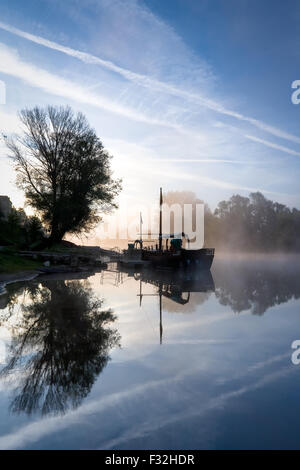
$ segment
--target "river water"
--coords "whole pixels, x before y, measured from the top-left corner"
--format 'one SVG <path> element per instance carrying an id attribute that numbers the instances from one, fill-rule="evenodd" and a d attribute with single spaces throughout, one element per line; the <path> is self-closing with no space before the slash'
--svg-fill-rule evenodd
<path id="1" fill-rule="evenodd" d="M 28 282 L 8 285 L 6 293 L 0 297 L 0 449 L 248 449 L 299 448 L 298 425 L 300 421 L 300 366 L 292 362 L 292 342 L 300 338 L 300 260 L 292 256 L 215 260 L 211 273 L 198 272 L 172 273 L 165 271 L 121 272 L 114 263 L 101 273 L 65 277 L 61 275 L 43 276 Z"/>

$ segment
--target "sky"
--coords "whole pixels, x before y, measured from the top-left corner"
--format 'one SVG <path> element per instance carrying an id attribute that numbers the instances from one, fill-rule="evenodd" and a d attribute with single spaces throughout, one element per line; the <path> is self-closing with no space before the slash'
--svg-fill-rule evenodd
<path id="1" fill-rule="evenodd" d="M 111 155 L 114 176 L 124 179 L 120 203 L 153 203 L 162 185 L 164 191 L 183 190 L 193 191 L 214 210 L 219 201 L 238 193 L 246 197 L 250 192 L 261 191 L 266 197 L 300 209 L 299 177 L 300 173 L 300 135 L 299 130 L 300 106 L 292 103 L 292 82 L 300 78 L 299 42 L 300 3 L 296 0 L 112 0 L 2 0 L 0 12 L 0 79 L 5 85 L 7 102 L 0 104 L 0 129 L 2 133 L 20 132 L 18 111 L 38 105 L 70 105 L 74 110 L 83 112 Z M 8 194 L 16 208 L 24 205 L 24 196 L 15 186 L 15 174 L 5 148 L 0 144 L 0 194 Z"/>

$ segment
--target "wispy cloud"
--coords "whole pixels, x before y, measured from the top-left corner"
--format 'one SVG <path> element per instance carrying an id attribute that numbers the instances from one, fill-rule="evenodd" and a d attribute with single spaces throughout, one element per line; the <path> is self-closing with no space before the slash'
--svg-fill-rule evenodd
<path id="1" fill-rule="evenodd" d="M 294 150 L 284 146 L 280 145 L 277 144 L 251 135 L 246 134 L 245 137 L 248 139 L 258 143 L 262 144 L 266 146 L 283 152 L 294 156 L 300 156 L 300 152 L 298 152 Z"/>
<path id="2" fill-rule="evenodd" d="M 225 392 L 204 402 L 196 409 L 194 405 L 176 413 L 160 415 L 158 419 L 156 412 L 148 420 L 145 420 L 139 428 L 133 427 L 128 429 L 118 437 L 104 442 L 100 449 L 110 449 L 117 448 L 123 443 L 144 437 L 150 433 L 156 431 L 169 425 L 184 421 L 188 419 L 202 416 L 217 409 L 224 408 L 227 402 L 234 399 L 261 388 L 268 384 L 278 380 L 296 371 L 294 367 L 283 368 L 278 371 L 269 374 L 255 382 L 249 385 L 242 386 L 242 387 Z"/>
<path id="3" fill-rule="evenodd" d="M 53 19 L 58 15 L 65 15 L 64 29 L 60 30 L 50 22 L 42 24 L 44 33 L 30 34 L 36 30 L 19 23 L 19 30 L 1 18 L 0 31 L 3 43 L 7 39 L 14 44 L 14 49 L 0 45 L 0 72 L 6 75 L 8 97 L 14 87 L 21 89 L 20 100 L 7 102 L 10 110 L 48 101 L 67 103 L 83 110 L 113 157 L 112 163 L 115 174 L 123 178 L 124 188 L 122 197 L 140 194 L 147 200 L 158 180 L 168 190 L 173 188 L 182 189 L 187 186 L 213 206 L 233 192 L 260 192 L 277 196 L 281 203 L 298 204 L 298 200 L 287 194 L 288 167 L 282 169 L 283 161 L 277 151 L 296 157 L 300 151 L 294 143 L 300 143 L 299 138 L 248 116 L 250 112 L 238 113 L 233 109 L 242 110 L 248 108 L 233 104 L 233 99 L 224 95 L 212 68 L 202 56 L 191 49 L 177 32 L 137 0 L 88 0 L 93 16 L 77 0 L 64 4 L 55 0 L 53 4 L 57 5 L 57 13 L 53 13 Z M 288 191 L 296 192 L 296 175 L 295 171 Z M 270 156 L 272 160 L 273 179 L 268 180 Z M 293 142 L 286 146 L 275 138 L 284 138 Z M 124 141 L 110 147 L 110 141 L 117 139 Z M 213 124 L 217 120 L 222 121 L 219 126 Z M 9 75 L 20 80 L 10 80 Z M 132 148 L 134 142 L 140 148 Z M 291 159 L 293 165 L 297 160 Z M 37 53 L 40 61 L 36 61 Z"/>
<path id="4" fill-rule="evenodd" d="M 81 422 L 83 417 L 93 414 L 105 412 L 112 407 L 123 407 L 129 401 L 135 401 L 140 398 L 147 397 L 148 393 L 158 393 L 162 394 L 162 390 L 167 390 L 170 386 L 174 387 L 185 379 L 186 377 L 199 375 L 202 369 L 198 367 L 194 367 L 182 371 L 174 376 L 157 380 L 153 380 L 143 384 L 137 384 L 127 390 L 114 393 L 109 396 L 94 400 L 84 404 L 76 410 L 69 411 L 64 417 L 58 416 L 35 421 L 22 427 L 15 431 L 0 437 L 0 449 L 15 449 L 27 446 L 43 437 L 52 433 L 56 433 L 73 425 L 77 425 Z M 147 433 L 160 429 L 166 426 L 192 417 L 199 416 L 225 406 L 228 401 L 263 387 L 268 384 L 276 381 L 296 371 L 296 367 L 291 366 L 282 368 L 275 372 L 267 373 L 261 378 L 239 388 L 235 388 L 204 401 L 196 412 L 194 404 L 183 409 L 185 411 L 180 411 L 171 415 L 166 414 L 162 415 L 157 420 L 157 413 L 154 413 L 155 418 L 149 417 L 144 419 L 138 429 L 129 427 L 123 434 L 111 440 L 104 441 L 101 448 L 115 448 L 122 443 L 143 436 Z M 269 365 L 269 361 L 259 364 L 259 368 L 264 368 Z"/>
<path id="5" fill-rule="evenodd" d="M 186 181 L 188 185 L 192 182 L 196 182 L 202 187 L 206 187 L 222 189 L 233 191 L 254 192 L 258 191 L 267 194 L 280 194 L 256 185 L 250 186 L 230 181 L 226 181 L 227 177 L 219 178 L 207 176 L 192 166 L 185 165 L 185 168 L 178 169 L 175 164 L 173 167 L 170 163 L 188 163 L 190 160 L 162 158 L 154 152 L 140 145 L 135 144 L 131 145 L 119 139 L 107 139 L 108 149 L 114 154 L 118 155 L 116 165 L 120 171 L 128 172 L 136 178 L 143 180 L 143 186 L 145 189 L 148 179 L 151 184 L 154 176 L 161 180 L 176 181 Z M 214 160 L 206 159 L 207 162 L 219 162 L 223 160 Z M 143 155 L 143 164 L 140 166 L 140 156 Z M 190 159 L 194 161 L 198 159 Z"/>
<path id="6" fill-rule="evenodd" d="M 69 80 L 47 71 L 33 64 L 23 61 L 14 50 L 0 43 L 0 72 L 16 77 L 21 80 L 48 93 L 63 97 L 67 99 L 103 109 L 109 112 L 115 113 L 127 118 L 146 124 L 169 127 L 179 132 L 188 134 L 195 139 L 199 139 L 198 133 L 193 130 L 186 129 L 175 123 L 170 120 L 166 121 L 162 119 L 156 118 L 128 107 L 123 106 L 116 102 L 110 100 L 106 97 L 89 91 L 80 85 Z M 182 172 L 178 173 L 175 168 L 171 169 L 168 165 L 163 166 L 163 162 L 157 167 L 153 165 L 153 161 L 143 158 L 143 166 L 141 170 L 143 174 L 143 178 L 145 181 L 145 168 L 149 169 L 148 175 L 164 176 L 170 179 L 176 180 L 180 177 L 180 181 L 194 181 L 204 186 L 213 187 L 229 190 L 239 190 L 247 192 L 252 192 L 259 191 L 266 194 L 272 194 L 272 192 L 263 188 L 234 183 L 221 179 L 213 178 L 198 174 L 197 172 Z M 139 170 L 139 164 L 133 163 L 135 166 L 135 175 Z"/>
<path id="7" fill-rule="evenodd" d="M 300 156 L 300 152 L 298 152 L 290 148 L 270 141 L 265 139 L 259 138 L 259 137 L 248 134 L 243 134 L 239 128 L 235 126 L 223 123 L 223 122 L 218 121 L 213 124 L 217 128 L 224 129 L 228 129 L 228 131 L 232 133 L 240 136 L 246 139 L 260 144 L 267 147 L 275 149 L 288 154 L 296 156 Z"/>
<path id="8" fill-rule="evenodd" d="M 225 107 L 220 103 L 207 97 L 201 95 L 178 87 L 170 83 L 167 83 L 146 75 L 134 72 L 130 70 L 119 66 L 110 61 L 105 60 L 92 54 L 77 50 L 46 39 L 42 37 L 26 32 L 2 22 L 0 22 L 0 28 L 6 31 L 30 41 L 43 46 L 63 53 L 80 60 L 84 63 L 98 65 L 107 69 L 120 75 L 125 79 L 138 85 L 156 91 L 183 98 L 198 105 L 220 114 L 231 117 L 240 121 L 246 122 L 265 132 L 286 140 L 296 143 L 300 143 L 300 138 L 294 135 L 277 128 L 257 119 L 248 116 Z"/>
<path id="9" fill-rule="evenodd" d="M 103 109 L 109 112 L 115 113 L 133 120 L 153 125 L 166 126 L 180 130 L 180 126 L 175 123 L 154 117 L 148 116 L 144 113 L 140 113 L 135 109 L 123 106 L 104 96 L 99 94 L 92 93 L 82 86 L 72 81 L 59 76 L 28 62 L 23 61 L 18 55 L 16 51 L 9 48 L 5 45 L 0 43 L 0 72 L 17 78 L 25 82 L 46 92 L 57 96 L 61 96 L 67 99 Z"/>
<path id="10" fill-rule="evenodd" d="M 252 161 L 248 161 L 242 160 L 240 161 L 236 160 L 216 159 L 198 159 L 180 158 L 176 159 L 166 158 L 162 158 L 158 160 L 161 162 L 168 162 L 189 163 L 213 163 L 217 164 L 220 163 L 241 164 L 250 164 L 254 162 Z"/>

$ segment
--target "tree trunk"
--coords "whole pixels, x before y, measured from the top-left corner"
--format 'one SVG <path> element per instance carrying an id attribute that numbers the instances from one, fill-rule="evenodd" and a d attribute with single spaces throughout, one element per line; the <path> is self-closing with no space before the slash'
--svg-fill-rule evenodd
<path id="1" fill-rule="evenodd" d="M 51 233 L 49 239 L 49 244 L 52 245 L 56 243 L 60 243 L 65 233 L 60 230 L 58 222 L 56 218 L 53 218 L 51 226 Z"/>

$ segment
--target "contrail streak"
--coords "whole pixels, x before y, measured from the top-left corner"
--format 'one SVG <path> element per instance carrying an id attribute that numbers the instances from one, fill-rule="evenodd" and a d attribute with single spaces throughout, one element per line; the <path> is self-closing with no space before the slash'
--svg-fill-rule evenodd
<path id="1" fill-rule="evenodd" d="M 244 115 L 226 108 L 222 105 L 214 101 L 195 93 L 184 90 L 172 85 L 142 74 L 136 73 L 117 65 L 110 61 L 104 60 L 94 55 L 77 50 L 26 32 L 2 22 L 0 22 L 0 28 L 6 31 L 35 43 L 63 53 L 78 59 L 85 63 L 99 65 L 122 76 L 122 77 L 143 87 L 173 95 L 189 100 L 215 112 L 232 117 L 240 121 L 247 122 L 259 129 L 280 138 L 288 140 L 296 143 L 300 143 L 300 138 L 296 136 L 269 125 L 261 121 Z"/>

